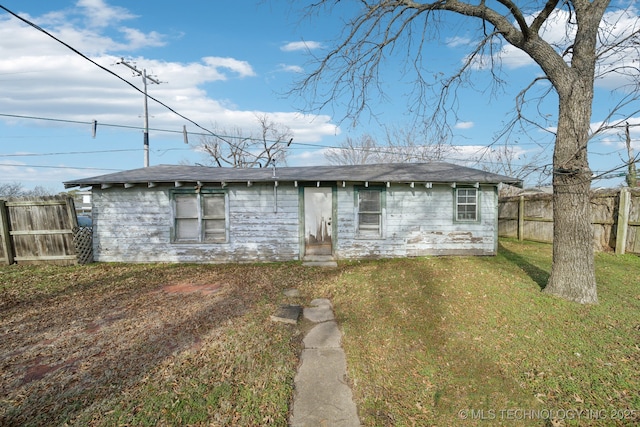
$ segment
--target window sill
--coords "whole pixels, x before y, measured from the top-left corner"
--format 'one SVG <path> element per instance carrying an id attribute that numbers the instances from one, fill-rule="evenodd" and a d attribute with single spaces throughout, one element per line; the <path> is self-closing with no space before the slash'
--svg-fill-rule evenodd
<path id="1" fill-rule="evenodd" d="M 173 241 L 169 244 L 176 245 L 201 245 L 199 246 L 206 245 L 224 245 L 229 243 L 228 241 L 220 242 L 207 241 L 203 242 L 193 241 Z"/>
<path id="2" fill-rule="evenodd" d="M 356 234 L 355 237 L 356 240 L 384 240 L 384 237 L 380 235 L 366 235 Z"/>

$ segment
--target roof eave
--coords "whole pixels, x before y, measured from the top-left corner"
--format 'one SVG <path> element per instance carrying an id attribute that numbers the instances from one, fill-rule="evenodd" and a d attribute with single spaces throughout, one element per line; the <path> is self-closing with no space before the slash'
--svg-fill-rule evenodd
<path id="1" fill-rule="evenodd" d="M 248 179 L 238 180 L 234 179 L 228 180 L 197 181 L 192 179 L 160 180 L 130 181 L 71 181 L 63 183 L 65 189 L 77 187 L 82 188 L 86 187 L 101 186 L 105 188 L 122 185 L 128 188 L 143 185 L 151 188 L 163 184 L 167 185 L 182 186 L 175 183 L 201 185 L 218 183 L 224 185 L 232 183 L 235 184 L 250 183 L 299 182 L 305 183 L 312 182 L 329 182 L 325 179 L 300 179 L 280 178 L 276 177 L 267 179 Z M 427 183 L 445 185 L 450 185 L 454 183 L 466 185 L 471 185 L 475 184 L 496 186 L 502 183 L 512 185 L 523 189 L 523 180 L 500 181 L 434 180 L 420 180 L 408 181 L 404 179 L 400 180 L 383 180 L 375 179 L 369 180 L 335 179 L 334 182 L 365 182 L 374 183 L 417 184 L 423 184 Z"/>

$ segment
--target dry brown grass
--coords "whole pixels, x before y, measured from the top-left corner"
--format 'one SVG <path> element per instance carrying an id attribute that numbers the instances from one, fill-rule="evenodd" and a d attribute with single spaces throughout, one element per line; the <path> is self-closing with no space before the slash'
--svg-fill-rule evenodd
<path id="1" fill-rule="evenodd" d="M 146 426 L 177 425 L 286 425 L 304 324 L 294 326 L 270 322 L 269 318 L 283 302 L 307 303 L 317 297 L 331 298 L 343 336 L 349 376 L 361 420 L 365 426 L 418 425 L 558 425 L 634 425 L 640 422 L 640 321 L 640 257 L 598 254 L 596 270 L 600 305 L 582 307 L 539 292 L 549 275 L 551 246 L 503 240 L 498 257 L 444 257 L 341 263 L 337 269 L 309 269 L 296 263 L 252 265 L 127 265 L 97 264 L 81 267 L 0 267 L 0 426 L 46 425 Z M 555 418 L 522 418 L 523 413 L 499 411 L 548 410 Z M 293 302 L 281 294 L 287 288 L 299 288 L 303 296 Z M 577 411 L 590 411 L 579 419 Z"/>
<path id="2" fill-rule="evenodd" d="M 0 313 L 0 366 L 0 424 L 17 426 L 77 424 L 110 425 L 203 424 L 207 423 L 256 425 L 267 424 L 285 425 L 297 359 L 297 328 L 271 322 L 269 316 L 283 299 L 282 288 L 295 286 L 302 280 L 316 281 L 316 272 L 292 264 L 241 266 L 114 265 L 96 264 L 85 267 L 7 267 L 0 269 L 1 292 Z"/>

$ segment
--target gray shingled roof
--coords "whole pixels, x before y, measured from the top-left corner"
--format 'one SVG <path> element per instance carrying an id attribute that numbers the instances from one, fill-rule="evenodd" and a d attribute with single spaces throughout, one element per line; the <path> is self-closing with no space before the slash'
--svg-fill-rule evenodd
<path id="1" fill-rule="evenodd" d="M 216 182 L 287 182 L 339 181 L 360 182 L 388 182 L 477 183 L 493 184 L 504 183 L 520 185 L 522 180 L 443 162 L 433 162 L 429 163 L 398 163 L 362 165 L 289 167 L 269 168 L 254 168 L 250 169 L 176 165 L 160 165 L 63 182 L 66 188 L 108 184 L 123 184 L 191 182 L 211 183 Z"/>

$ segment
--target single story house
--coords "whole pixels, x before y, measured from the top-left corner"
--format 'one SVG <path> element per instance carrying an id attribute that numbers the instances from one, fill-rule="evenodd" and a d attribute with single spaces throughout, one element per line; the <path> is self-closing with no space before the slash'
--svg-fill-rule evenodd
<path id="1" fill-rule="evenodd" d="M 160 165 L 65 182 L 65 187 L 91 187 L 92 201 L 94 260 L 108 262 L 199 262 L 214 263 L 330 259 L 384 258 L 432 255 L 496 255 L 498 228 L 498 183 L 521 184 L 517 179 L 442 162 L 419 163 L 238 169 L 197 166 Z"/>

